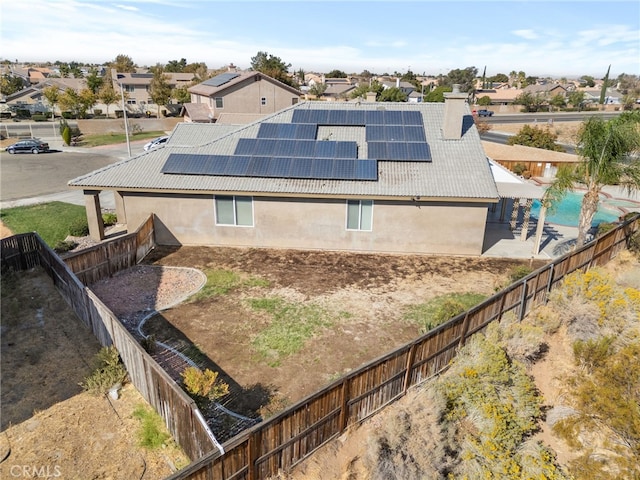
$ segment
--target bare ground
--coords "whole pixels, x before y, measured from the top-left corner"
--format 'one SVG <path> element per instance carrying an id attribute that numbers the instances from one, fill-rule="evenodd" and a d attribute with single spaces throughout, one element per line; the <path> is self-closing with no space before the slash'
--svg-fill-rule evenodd
<path id="1" fill-rule="evenodd" d="M 79 384 L 91 370 L 93 357 L 101 347 L 92 333 L 82 324 L 57 292 L 48 276 L 39 268 L 10 278 L 3 274 L 2 297 L 1 384 L 2 430 L 0 434 L 0 478 L 33 478 L 45 476 L 73 479 L 156 479 L 165 477 L 189 461 L 173 442 L 160 450 L 149 451 L 137 445 L 140 422 L 132 414 L 137 405 L 149 406 L 133 386 L 127 384 L 117 400 L 104 396 L 96 397 L 82 391 Z"/>

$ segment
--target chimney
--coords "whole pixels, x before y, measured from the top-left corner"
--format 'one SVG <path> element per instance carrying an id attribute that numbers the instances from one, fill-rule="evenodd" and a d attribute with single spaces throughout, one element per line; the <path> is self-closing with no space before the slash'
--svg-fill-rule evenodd
<path id="1" fill-rule="evenodd" d="M 366 102 L 370 102 L 375 103 L 376 101 L 376 96 L 377 96 L 376 92 L 367 92 L 366 95 Z"/>
<path id="2" fill-rule="evenodd" d="M 397 78 L 396 81 L 396 88 L 400 88 L 400 78 Z"/>
<path id="3" fill-rule="evenodd" d="M 444 93 L 445 101 L 444 117 L 442 131 L 443 129 L 443 138 L 446 140 L 451 140 L 460 139 L 462 135 L 463 118 L 465 109 L 465 105 L 467 97 L 467 93 L 461 93 L 459 89 L 460 85 L 455 83 L 453 86 L 453 91 L 449 93 Z"/>

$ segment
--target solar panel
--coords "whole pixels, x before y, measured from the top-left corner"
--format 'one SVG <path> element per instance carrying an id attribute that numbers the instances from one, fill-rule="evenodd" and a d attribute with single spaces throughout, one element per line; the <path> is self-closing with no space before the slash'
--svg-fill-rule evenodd
<path id="1" fill-rule="evenodd" d="M 407 154 L 409 160 L 416 160 L 431 161 L 432 159 L 429 146 L 427 143 L 417 142 L 410 142 L 406 144 L 407 146 Z"/>
<path id="2" fill-rule="evenodd" d="M 246 172 L 246 176 L 259 177 L 265 176 L 269 173 L 271 157 L 259 156 L 255 156 L 250 158 L 251 159 Z"/>
<path id="3" fill-rule="evenodd" d="M 345 125 L 354 126 L 365 126 L 365 110 L 352 110 L 346 112 L 347 114 Z"/>
<path id="4" fill-rule="evenodd" d="M 299 141 L 286 139 L 287 140 L 278 140 L 274 154 L 274 155 L 281 156 L 293 156 L 295 153 L 296 146 Z"/>
<path id="5" fill-rule="evenodd" d="M 309 123 L 314 123 L 310 121 L 310 110 L 294 110 L 292 118 L 292 123 L 300 124 Z"/>
<path id="6" fill-rule="evenodd" d="M 202 83 L 209 86 L 218 87 L 223 85 L 233 79 L 241 75 L 238 73 L 228 72 L 216 76 L 209 79 Z"/>
<path id="7" fill-rule="evenodd" d="M 311 169 L 311 178 L 318 179 L 333 179 L 333 167 L 334 159 L 322 158 L 320 159 L 313 159 Z"/>
<path id="8" fill-rule="evenodd" d="M 290 166 L 292 162 L 292 158 L 284 157 L 273 157 L 270 162 L 269 169 L 269 177 L 281 177 L 286 178 L 289 176 Z"/>
<path id="9" fill-rule="evenodd" d="M 333 176 L 334 179 L 355 179 L 356 168 L 356 164 L 357 160 L 344 160 L 340 159 L 334 161 L 334 165 Z"/>
<path id="10" fill-rule="evenodd" d="M 357 159 L 358 153 L 358 146 L 356 142 L 342 141 L 340 142 L 336 142 L 335 158 Z"/>
<path id="11" fill-rule="evenodd" d="M 384 114 L 384 121 L 385 125 L 403 125 L 403 118 L 402 111 L 398 110 L 387 110 L 383 112 Z"/>
<path id="12" fill-rule="evenodd" d="M 384 125 L 384 111 L 378 110 L 367 110 L 365 116 L 365 123 L 368 127 L 368 125 Z"/>
<path id="13" fill-rule="evenodd" d="M 311 178 L 311 174 L 312 158 L 298 158 L 292 160 L 289 173 L 290 178 Z"/>
<path id="14" fill-rule="evenodd" d="M 402 112 L 403 120 L 403 124 L 407 126 L 424 126 L 423 121 L 422 114 L 417 111 L 410 111 L 404 110 Z"/>
<path id="15" fill-rule="evenodd" d="M 237 176 L 246 176 L 251 157 L 245 156 L 231 156 L 226 166 L 224 175 Z"/>
<path id="16" fill-rule="evenodd" d="M 329 110 L 328 112 L 327 125 L 345 125 L 347 118 L 347 112 L 344 110 Z"/>
<path id="17" fill-rule="evenodd" d="M 385 125 L 384 130 L 385 140 L 389 142 L 404 142 L 405 138 L 404 127 L 400 125 Z"/>
<path id="18" fill-rule="evenodd" d="M 392 160 L 408 160 L 406 143 L 392 142 L 387 143 L 387 159 Z"/>
<path id="19" fill-rule="evenodd" d="M 295 139 L 296 137 L 297 125 L 288 123 L 283 123 L 281 124 L 277 124 L 277 130 L 276 135 L 271 138 L 288 139 Z"/>
<path id="20" fill-rule="evenodd" d="M 365 138 L 367 142 L 381 141 L 385 141 L 385 127 L 381 125 L 368 125 L 365 129 Z"/>
<path id="21" fill-rule="evenodd" d="M 405 126 L 404 128 L 405 140 L 413 142 L 426 142 L 425 134 L 424 132 L 424 128 L 419 126 Z"/>
<path id="22" fill-rule="evenodd" d="M 254 151 L 256 146 L 255 139 L 249 138 L 240 138 L 237 143 L 236 148 L 234 152 L 235 155 L 251 155 Z"/>
<path id="23" fill-rule="evenodd" d="M 312 123 L 314 123 L 320 125 L 326 125 L 328 120 L 329 111 L 327 110 L 313 110 L 311 116 Z"/>
<path id="24" fill-rule="evenodd" d="M 387 159 L 387 144 L 384 142 L 368 142 L 368 157 L 374 159 Z"/>
<path id="25" fill-rule="evenodd" d="M 315 141 L 307 140 L 302 140 L 297 142 L 295 150 L 294 157 L 310 158 L 315 155 Z"/>
<path id="26" fill-rule="evenodd" d="M 336 142 L 326 141 L 317 141 L 316 145 L 314 158 L 331 158 L 335 157 L 336 146 Z"/>
<path id="27" fill-rule="evenodd" d="M 280 124 L 276 123 L 262 123 L 259 128 L 258 135 L 257 133 L 257 138 L 279 138 L 278 133 Z"/>
<path id="28" fill-rule="evenodd" d="M 295 139 L 304 139 L 315 140 L 317 131 L 317 124 L 299 124 L 294 126 L 296 127 Z"/>
<path id="29" fill-rule="evenodd" d="M 377 180 L 378 176 L 377 165 L 377 161 L 375 160 L 366 159 L 366 160 L 355 160 L 356 167 L 355 172 L 355 179 L 360 180 Z"/>

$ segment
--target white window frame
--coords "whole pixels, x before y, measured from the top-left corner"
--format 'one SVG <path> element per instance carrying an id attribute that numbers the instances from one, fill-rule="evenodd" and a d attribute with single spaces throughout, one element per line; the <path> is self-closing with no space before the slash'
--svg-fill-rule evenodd
<path id="1" fill-rule="evenodd" d="M 224 107 L 224 101 L 223 97 L 214 97 L 214 104 L 216 109 L 223 109 Z M 220 103 L 220 105 L 217 104 Z"/>
<path id="2" fill-rule="evenodd" d="M 351 231 L 373 231 L 373 216 L 374 200 L 346 200 L 346 230 Z M 358 206 L 358 219 L 357 217 L 358 228 L 349 228 L 349 210 L 350 205 L 355 205 L 356 201 Z M 365 207 L 368 205 L 370 218 L 368 220 L 369 228 L 363 228 L 363 207 L 363 203 Z"/>
<path id="3" fill-rule="evenodd" d="M 217 194 L 214 199 L 215 224 L 218 226 L 222 226 L 241 227 L 250 228 L 254 227 L 254 219 L 253 196 L 218 195 Z M 220 199 L 231 199 L 233 208 L 233 223 L 221 223 L 219 217 L 219 207 L 218 200 Z M 251 217 L 250 224 L 238 224 L 238 205 L 237 198 L 250 199 Z"/>

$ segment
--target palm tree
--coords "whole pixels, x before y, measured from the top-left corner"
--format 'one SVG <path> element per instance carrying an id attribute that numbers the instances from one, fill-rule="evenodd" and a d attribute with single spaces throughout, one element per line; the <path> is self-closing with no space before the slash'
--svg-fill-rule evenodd
<path id="1" fill-rule="evenodd" d="M 577 166 L 560 168 L 556 178 L 546 192 L 543 201 L 547 207 L 562 199 L 566 193 L 579 185 L 587 189 L 582 201 L 579 219 L 577 244 L 578 248 L 584 244 L 594 216 L 597 211 L 600 192 L 605 185 L 618 185 L 623 187 L 629 192 L 640 190 L 640 157 L 632 155 L 640 150 L 640 112 L 625 112 L 618 117 L 607 121 L 594 116 L 584 122 L 578 134 L 577 151 L 582 160 Z"/>

